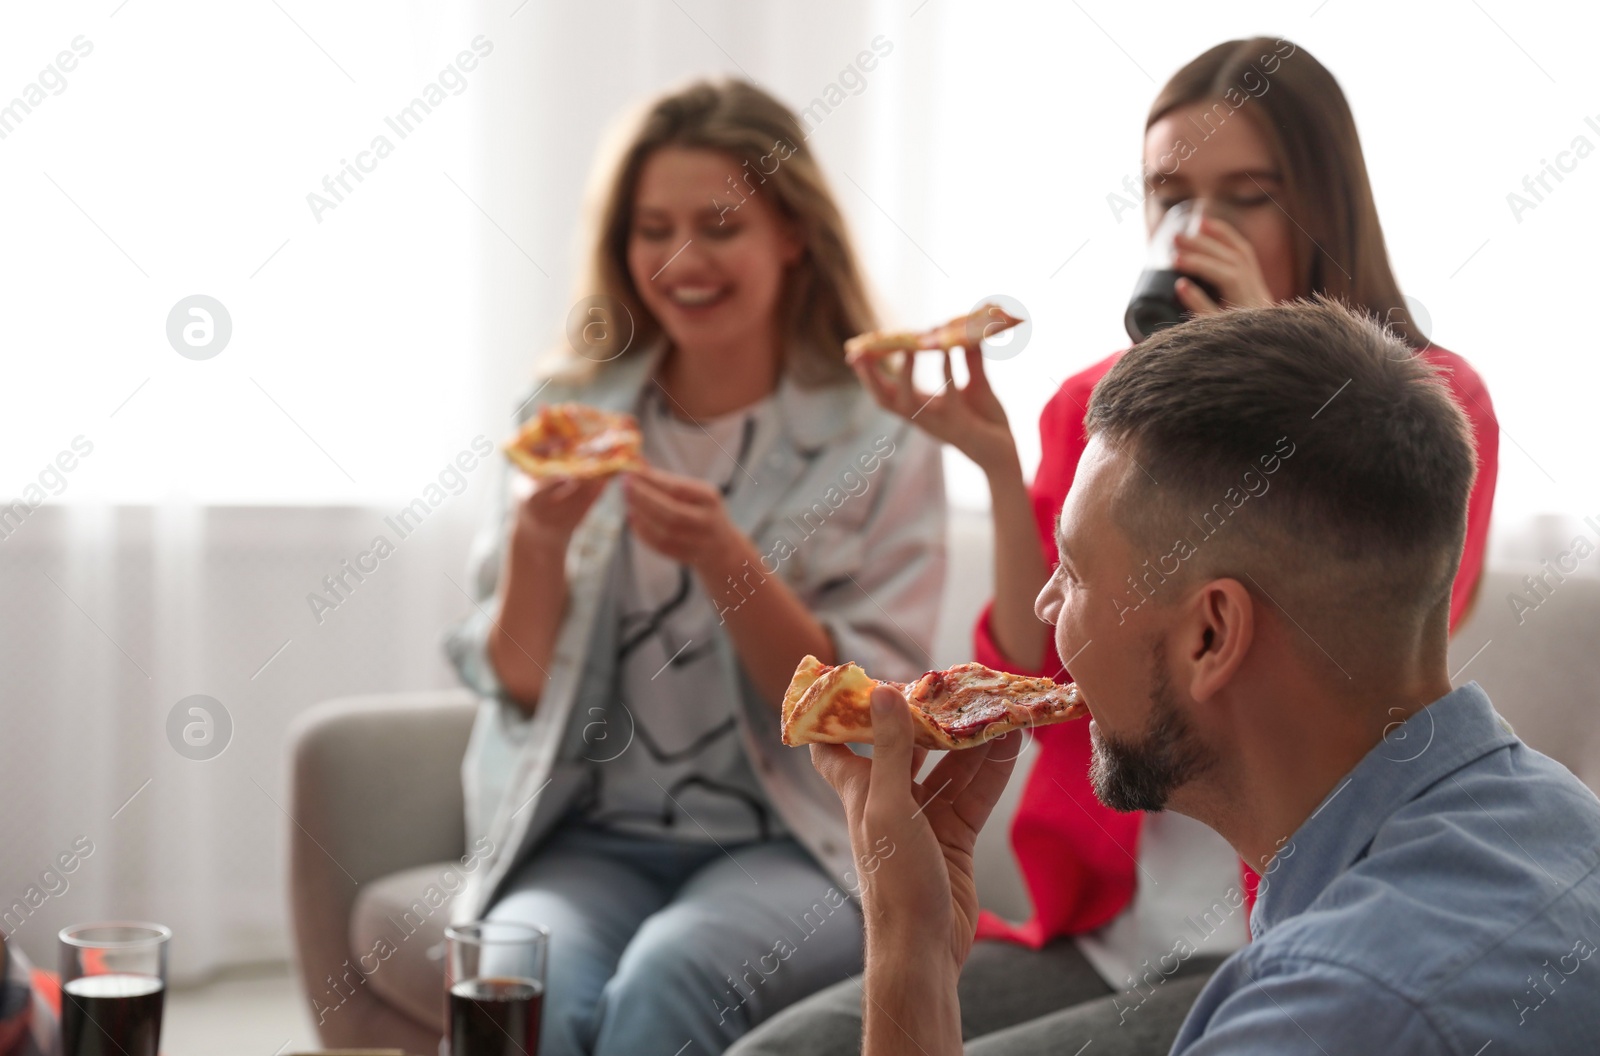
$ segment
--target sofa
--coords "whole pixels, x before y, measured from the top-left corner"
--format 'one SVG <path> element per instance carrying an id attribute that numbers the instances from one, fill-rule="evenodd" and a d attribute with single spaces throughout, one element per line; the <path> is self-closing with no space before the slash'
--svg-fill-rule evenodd
<path id="1" fill-rule="evenodd" d="M 301 715 L 292 733 L 289 886 L 296 964 L 325 1047 L 383 1046 L 415 1053 L 434 1053 L 443 1030 L 443 931 L 460 872 L 472 864 L 465 841 L 459 769 L 474 712 L 471 695 L 454 690 L 350 697 L 323 702 Z M 1474 612 L 1451 642 L 1450 667 L 1454 684 L 1477 679 L 1524 740 L 1567 765 L 1593 789 L 1600 789 L 1600 726 L 1587 711 L 1600 687 L 1600 578 L 1567 577 L 1533 611 L 1511 605 L 1512 595 L 1531 599 L 1522 576 L 1533 568 L 1491 571 L 1482 582 Z M 951 565 L 934 659 L 940 666 L 970 658 L 969 627 L 990 592 L 988 518 L 975 512 L 956 513 L 950 524 Z M 1025 751 L 1005 797 L 980 838 L 977 857 L 979 894 L 983 905 L 1012 920 L 1029 915 L 1028 898 L 1009 852 L 1005 835 L 1033 752 Z"/>

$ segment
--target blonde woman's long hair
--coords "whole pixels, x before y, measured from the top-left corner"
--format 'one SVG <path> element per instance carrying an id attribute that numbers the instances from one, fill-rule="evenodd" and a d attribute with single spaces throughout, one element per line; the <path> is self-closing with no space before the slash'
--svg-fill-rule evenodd
<path id="1" fill-rule="evenodd" d="M 668 147 L 714 150 L 734 160 L 737 174 L 718 196 L 719 205 L 736 206 L 751 194 L 762 196 L 794 227 L 806 250 L 788 270 L 777 308 L 784 371 L 799 384 L 815 387 L 854 378 L 844 363 L 843 341 L 877 326 L 877 318 L 844 220 L 794 113 L 775 98 L 744 80 L 700 80 L 654 100 L 622 127 L 602 155 L 590 192 L 587 258 L 577 292 L 577 304 L 599 306 L 598 325 L 585 327 L 583 312 L 568 322 L 570 332 L 551 365 L 561 375 L 591 376 L 604 365 L 653 346 L 664 334 L 659 322 L 645 308 L 626 263 L 637 186 L 644 163 L 657 150 Z"/>

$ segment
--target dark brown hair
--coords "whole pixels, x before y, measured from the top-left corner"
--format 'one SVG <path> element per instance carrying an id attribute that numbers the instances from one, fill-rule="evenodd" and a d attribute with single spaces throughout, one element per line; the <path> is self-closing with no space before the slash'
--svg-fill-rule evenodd
<path id="1" fill-rule="evenodd" d="M 738 79 L 700 80 L 655 99 L 620 128 L 596 168 L 590 203 L 592 232 L 587 266 L 578 296 L 606 295 L 623 303 L 636 326 L 625 349 L 593 348 L 580 357 L 568 355 L 566 366 L 582 367 L 651 346 L 662 334 L 659 322 L 645 309 L 626 263 L 637 186 L 644 164 L 655 151 L 669 146 L 714 151 L 730 158 L 730 185 L 742 186 L 763 197 L 794 227 L 806 250 L 789 269 L 777 310 L 786 371 L 800 383 L 814 386 L 854 378 L 844 363 L 843 341 L 876 326 L 876 317 L 848 230 L 798 119 L 788 107 L 756 86 Z M 723 196 L 730 207 L 742 201 L 743 192 L 730 189 Z"/>
<path id="2" fill-rule="evenodd" d="M 1416 350 L 1429 344 L 1410 317 L 1388 257 L 1358 134 L 1346 97 L 1332 74 L 1307 51 L 1279 38 L 1261 37 L 1222 43 L 1202 53 L 1172 76 L 1150 107 L 1146 130 L 1176 108 L 1207 103 L 1226 111 L 1221 118 L 1242 110 L 1266 139 L 1283 175 L 1285 195 L 1278 200 L 1291 219 L 1298 294 L 1325 294 L 1372 313 Z"/>
<path id="3" fill-rule="evenodd" d="M 1460 558 L 1475 462 L 1470 429 L 1437 370 L 1373 320 L 1324 297 L 1263 308 L 1210 314 L 1164 330 L 1125 353 L 1094 389 L 1085 420 L 1086 432 L 1134 458 L 1142 471 L 1130 472 L 1113 502 L 1116 517 L 1139 546 L 1167 548 L 1175 532 L 1195 538 L 1202 515 L 1231 494 L 1225 529 L 1196 540 L 1193 571 L 1206 578 L 1250 574 L 1298 620 L 1310 625 L 1323 613 L 1336 626 L 1355 617 L 1377 624 L 1447 612 L 1450 587 Z M 1243 500 L 1253 474 L 1264 482 L 1258 498 Z"/>

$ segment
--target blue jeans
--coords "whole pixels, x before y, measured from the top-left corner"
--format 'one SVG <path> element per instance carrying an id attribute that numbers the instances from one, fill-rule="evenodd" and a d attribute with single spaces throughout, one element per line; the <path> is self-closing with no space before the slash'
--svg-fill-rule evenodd
<path id="1" fill-rule="evenodd" d="M 487 918 L 545 925 L 551 934 L 539 1056 L 706 1056 L 720 1053 L 756 1025 L 796 1001 L 862 970 L 862 925 L 859 910 L 797 842 L 787 839 L 720 847 L 713 843 L 651 840 L 568 825 L 514 872 Z"/>

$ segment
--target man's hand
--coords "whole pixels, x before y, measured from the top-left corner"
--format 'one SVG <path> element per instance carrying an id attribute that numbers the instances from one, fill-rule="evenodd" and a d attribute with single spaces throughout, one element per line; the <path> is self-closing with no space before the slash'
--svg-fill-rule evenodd
<path id="1" fill-rule="evenodd" d="M 866 1010 L 866 1050 L 876 1056 L 899 1052 L 958 1053 L 961 1046 L 959 1010 L 955 994 L 956 981 L 974 940 L 978 908 L 972 861 L 976 837 L 1005 787 L 1019 750 L 1017 733 L 976 748 L 949 752 L 920 784 L 914 779 L 926 753 L 913 745 L 913 726 L 907 703 L 898 691 L 879 685 L 871 697 L 875 748 L 871 761 L 857 756 L 843 745 L 812 745 L 813 764 L 843 800 L 857 858 L 876 848 L 877 869 L 863 872 L 862 901 L 867 931 Z"/>

